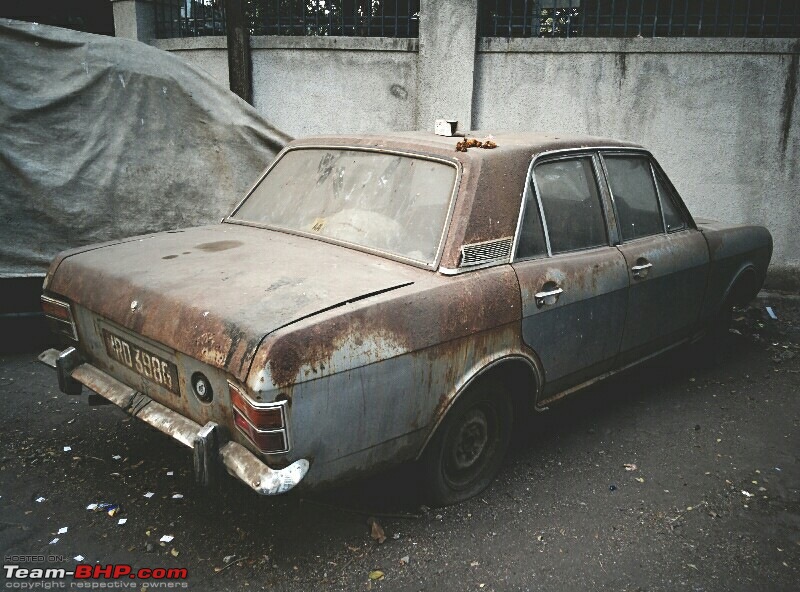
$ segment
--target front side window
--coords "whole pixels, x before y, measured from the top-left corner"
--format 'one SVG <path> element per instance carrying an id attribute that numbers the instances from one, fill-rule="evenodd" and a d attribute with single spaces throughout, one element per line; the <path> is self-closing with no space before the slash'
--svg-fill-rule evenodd
<path id="1" fill-rule="evenodd" d="M 441 243 L 457 177 L 457 168 L 454 164 L 406 155 L 341 148 L 305 148 L 287 151 L 279 160 L 230 218 L 345 242 L 388 253 L 429 265 L 434 263 Z"/>
<path id="2" fill-rule="evenodd" d="M 598 187 L 592 164 L 592 160 L 589 156 L 545 162 L 534 167 L 534 178 L 543 209 L 552 254 L 608 245 L 605 220 L 603 214 Z"/>
<path id="3" fill-rule="evenodd" d="M 665 232 L 649 160 L 643 156 L 604 155 L 609 185 L 615 204 L 623 240 L 627 241 Z"/>

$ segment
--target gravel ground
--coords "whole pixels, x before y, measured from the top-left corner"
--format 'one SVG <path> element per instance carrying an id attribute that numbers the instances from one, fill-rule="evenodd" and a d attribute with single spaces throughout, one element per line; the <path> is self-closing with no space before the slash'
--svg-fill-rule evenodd
<path id="1" fill-rule="evenodd" d="M 0 546 L 5 554 L 62 554 L 66 561 L 49 567 L 72 567 L 78 554 L 90 563 L 129 563 L 136 567 L 187 567 L 192 590 L 502 590 L 798 590 L 800 547 L 800 299 L 768 297 L 735 317 L 734 328 L 718 349 L 702 345 L 688 346 L 589 389 L 524 425 L 503 471 L 493 486 L 478 498 L 443 510 L 423 507 L 411 466 L 315 496 L 261 499 L 231 479 L 213 494 L 193 487 L 188 450 L 113 406 L 87 407 L 86 397 L 72 398 L 58 392 L 53 371 L 37 363 L 34 354 L 0 355 L 0 416 L 3 427 L 0 443 Z M 85 510 L 88 503 L 110 502 L 121 506 L 116 516 Z M 379 522 L 387 537 L 381 545 L 370 536 L 369 517 Z M 771 303 L 779 320 L 770 320 L 763 306 Z M 175 537 L 168 545 L 158 542 L 164 534 Z M 137 590 L 148 586 L 131 581 Z"/>

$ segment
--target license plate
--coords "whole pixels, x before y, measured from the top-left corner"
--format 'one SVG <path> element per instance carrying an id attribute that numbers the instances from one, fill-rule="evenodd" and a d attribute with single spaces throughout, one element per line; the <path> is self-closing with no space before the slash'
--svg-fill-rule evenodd
<path id="1" fill-rule="evenodd" d="M 156 355 L 145 349 L 139 347 L 127 340 L 104 329 L 102 331 L 105 345 L 108 355 L 114 360 L 121 363 L 135 372 L 162 387 L 174 393 L 179 394 L 178 372 L 175 364 Z"/>

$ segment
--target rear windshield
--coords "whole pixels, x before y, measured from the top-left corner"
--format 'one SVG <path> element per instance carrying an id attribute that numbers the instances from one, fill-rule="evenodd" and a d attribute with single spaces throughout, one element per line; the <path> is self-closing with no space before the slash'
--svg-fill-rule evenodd
<path id="1" fill-rule="evenodd" d="M 456 165 L 412 156 L 351 149 L 321 148 L 303 148 L 286 152 L 236 211 L 231 218 L 331 239 L 385 252 L 429 265 L 434 263 L 443 235 L 457 175 Z"/>

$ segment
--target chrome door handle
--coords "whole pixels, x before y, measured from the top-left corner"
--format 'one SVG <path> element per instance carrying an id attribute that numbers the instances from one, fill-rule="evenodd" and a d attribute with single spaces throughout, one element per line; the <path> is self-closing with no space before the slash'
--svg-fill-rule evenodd
<path id="1" fill-rule="evenodd" d="M 546 291 L 542 291 L 538 292 L 534 295 L 535 297 L 536 305 L 540 308 L 546 304 L 550 305 L 555 303 L 558 299 L 559 295 L 563 293 L 563 289 L 557 288 L 552 290 Z"/>
<path id="2" fill-rule="evenodd" d="M 649 270 L 653 267 L 652 263 L 647 262 L 649 263 L 632 266 L 631 270 L 635 279 L 641 279 L 647 276 L 649 272 Z"/>

